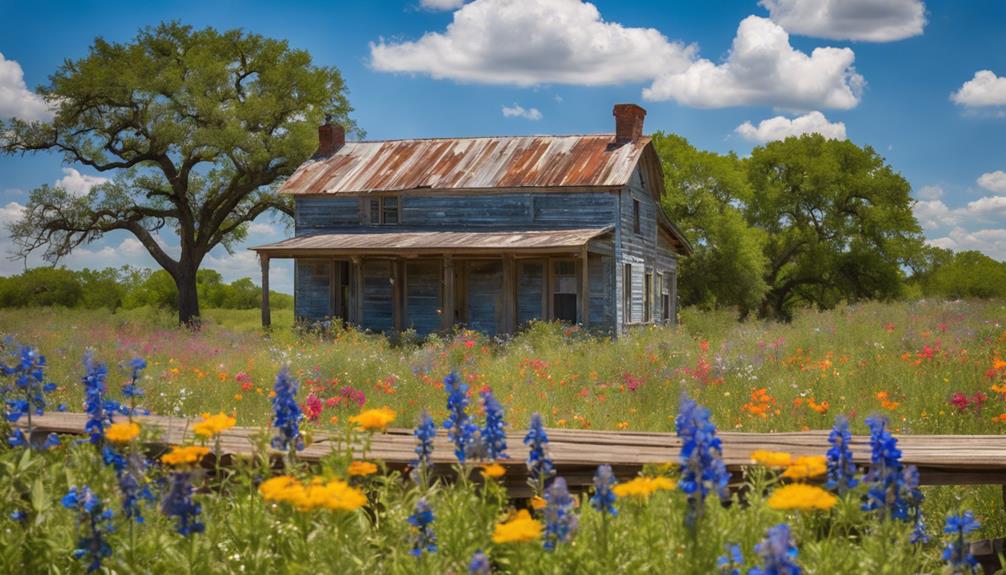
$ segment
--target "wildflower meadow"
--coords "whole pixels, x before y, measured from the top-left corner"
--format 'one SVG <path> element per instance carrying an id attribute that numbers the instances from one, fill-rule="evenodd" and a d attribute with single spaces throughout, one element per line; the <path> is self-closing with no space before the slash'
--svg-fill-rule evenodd
<path id="1" fill-rule="evenodd" d="M 805 312 L 789 324 L 737 322 L 727 315 L 689 311 L 678 328 L 641 328 L 616 341 L 560 325 L 540 324 L 505 342 L 464 331 L 422 342 L 331 328 L 277 329 L 265 335 L 234 311 L 214 315 L 199 334 L 175 327 L 157 312 L 0 311 L 2 385 L 7 416 L 6 443 L 0 450 L 0 571 L 7 573 L 542 573 L 661 572 L 699 574 L 978 573 L 970 542 L 1003 536 L 1006 523 L 998 488 L 919 487 L 918 471 L 902 463 L 897 438 L 916 433 L 1001 434 L 1006 426 L 1006 306 L 996 302 L 920 302 L 848 306 L 829 312 Z M 605 464 L 596 468 L 592 489 L 573 493 L 550 457 L 549 431 L 556 428 L 672 431 L 682 440 L 678 458 L 621 479 Z M 830 449 L 813 457 L 758 450 L 738 482 L 724 467 L 719 431 L 790 431 L 828 428 Z M 316 431 L 335 432 L 362 444 L 391 427 L 414 428 L 415 459 L 406 471 L 390 470 L 383 460 L 336 446 L 321 462 L 309 463 L 299 455 Z M 529 499 L 511 500 L 503 486 L 508 431 L 519 431 L 528 450 Z M 32 417 L 62 410 L 87 413 L 86 436 L 32 435 Z M 164 447 L 140 416 L 148 413 L 193 418 L 190 442 Z M 256 448 L 249 456 L 221 459 L 220 433 L 236 425 L 253 428 Z M 432 438 L 439 430 L 450 439 L 456 464 L 448 477 L 430 473 Z M 871 464 L 861 469 L 852 463 L 850 433 L 868 434 Z"/>

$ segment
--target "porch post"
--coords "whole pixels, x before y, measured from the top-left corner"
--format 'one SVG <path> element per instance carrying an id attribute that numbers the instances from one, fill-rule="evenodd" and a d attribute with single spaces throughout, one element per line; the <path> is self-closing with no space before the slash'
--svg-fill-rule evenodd
<path id="1" fill-rule="evenodd" d="M 585 244 L 581 249 L 581 323 L 585 328 L 589 326 L 589 317 L 590 295 L 589 283 L 588 254 L 587 246 Z"/>
<path id="2" fill-rule="evenodd" d="M 264 253 L 260 253 L 261 275 L 262 300 L 261 303 L 261 322 L 263 327 L 267 328 L 271 327 L 271 319 L 269 277 L 269 256 Z"/>
<path id="3" fill-rule="evenodd" d="M 402 270 L 403 264 L 403 260 L 399 258 L 394 258 L 391 263 L 391 274 L 393 307 L 393 325 L 396 333 L 400 333 L 404 324 L 403 311 L 403 299 L 404 295 L 403 286 L 403 275 Z"/>
<path id="4" fill-rule="evenodd" d="M 451 254 L 445 254 L 443 261 L 443 284 L 442 327 L 443 331 L 448 331 L 453 327 L 455 311 L 455 288 L 454 263 Z"/>

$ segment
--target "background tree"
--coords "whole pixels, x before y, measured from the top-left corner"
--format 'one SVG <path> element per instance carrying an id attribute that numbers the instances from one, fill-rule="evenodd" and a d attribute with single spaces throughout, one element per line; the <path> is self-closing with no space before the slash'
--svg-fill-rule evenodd
<path id="1" fill-rule="evenodd" d="M 65 62 L 39 91 L 55 112 L 52 121 L 29 123 L 15 119 L 0 127 L 0 149 L 8 154 L 52 150 L 63 154 L 64 162 L 115 174 L 114 179 L 79 197 L 59 188 L 43 186 L 32 192 L 22 219 L 11 225 L 11 233 L 23 256 L 39 250 L 52 263 L 108 232 L 122 229 L 132 233 L 170 276 L 177 289 L 179 320 L 185 324 L 198 321 L 197 271 L 207 253 L 220 244 L 229 250 L 246 235 L 246 225 L 259 215 L 272 210 L 292 215 L 292 207 L 275 196 L 272 184 L 289 174 L 317 148 L 317 127 L 327 116 L 348 126 L 349 106 L 343 81 L 338 69 L 313 65 L 308 52 L 291 49 L 287 43 L 236 30 L 221 33 L 211 28 L 195 31 L 176 22 L 142 30 L 132 42 L 120 45 L 97 38 L 84 59 Z M 180 250 L 176 258 L 167 253 L 156 234 L 167 227 L 179 237 Z"/>
<path id="2" fill-rule="evenodd" d="M 977 251 L 956 252 L 928 245 L 925 250 L 924 265 L 916 268 L 911 280 L 918 286 L 922 295 L 949 298 L 1006 298 L 1006 263 L 997 261 Z"/>
<path id="3" fill-rule="evenodd" d="M 732 306 L 738 309 L 742 317 L 760 305 L 767 288 L 763 278 L 766 266 L 763 250 L 765 235 L 763 231 L 750 225 L 745 218 L 743 209 L 751 200 L 753 192 L 741 160 L 734 155 L 722 155 L 696 149 L 682 136 L 657 132 L 652 138 L 663 167 L 666 188 L 669 192 L 662 200 L 671 218 L 694 246 L 694 254 L 679 261 L 682 269 L 679 280 L 679 292 L 682 306 L 695 305 L 705 308 Z"/>
<path id="4" fill-rule="evenodd" d="M 746 164 L 753 195 L 747 209 L 747 221 L 768 233 L 765 252 L 768 264 L 764 278 L 768 289 L 760 311 L 763 317 L 789 319 L 791 308 L 800 302 L 828 309 L 842 300 L 851 301 L 868 298 L 884 299 L 900 295 L 905 277 L 902 270 L 922 249 L 921 230 L 912 212 L 909 183 L 869 147 L 861 148 L 848 141 L 828 140 L 816 133 L 770 143 L 754 149 Z"/>

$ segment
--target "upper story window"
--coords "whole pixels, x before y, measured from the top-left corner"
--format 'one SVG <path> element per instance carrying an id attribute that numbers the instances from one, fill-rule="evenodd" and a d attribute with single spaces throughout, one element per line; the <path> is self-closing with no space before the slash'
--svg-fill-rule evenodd
<path id="1" fill-rule="evenodd" d="M 389 197 L 371 198 L 368 203 L 369 207 L 369 222 L 373 225 L 385 225 L 398 224 L 400 219 L 399 206 L 399 197 L 390 196 Z"/>
<path id="2" fill-rule="evenodd" d="M 641 218 L 640 209 L 641 211 L 640 202 L 638 199 L 633 199 L 633 229 L 634 233 L 639 234 L 641 233 Z"/>

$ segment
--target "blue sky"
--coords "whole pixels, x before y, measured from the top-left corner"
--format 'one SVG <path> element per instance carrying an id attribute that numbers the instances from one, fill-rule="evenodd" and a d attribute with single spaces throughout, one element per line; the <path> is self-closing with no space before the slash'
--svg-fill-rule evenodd
<path id="1" fill-rule="evenodd" d="M 125 2 L 37 3 L 0 1 L 0 116 L 44 114 L 31 92 L 65 59 L 83 57 L 95 36 L 126 42 L 142 27 L 174 18 L 197 27 L 236 28 L 290 41 L 292 46 L 309 50 L 317 64 L 338 66 L 348 84 L 355 119 L 372 139 L 444 136 L 588 133 L 613 131 L 612 104 L 637 101 L 647 109 L 646 131 L 664 130 L 681 134 L 703 149 L 744 154 L 763 141 L 809 130 L 875 147 L 913 185 L 917 214 L 931 242 L 944 247 L 979 250 L 1006 261 L 1006 50 L 1002 49 L 1006 18 L 1006 2 L 990 0 L 760 0 L 700 2 L 537 0 L 389 0 L 349 2 Z M 14 219 L 31 189 L 46 182 L 84 191 L 100 176 L 79 166 L 64 166 L 55 155 L 0 158 L 0 223 Z M 152 261 L 129 235 L 112 234 L 65 259 L 66 266 L 152 265 Z M 254 257 L 241 248 L 233 255 L 218 251 L 206 262 L 230 279 L 257 273 Z M 251 229 L 250 245 L 284 238 L 284 226 L 264 217 Z M 287 291 L 293 283 L 289 266 L 273 265 L 272 284 Z M 1 260 L 0 275 L 20 272 L 21 263 Z M 9 250 L 7 238 L 0 238 L 0 250 Z"/>

